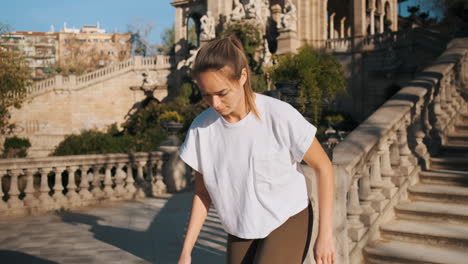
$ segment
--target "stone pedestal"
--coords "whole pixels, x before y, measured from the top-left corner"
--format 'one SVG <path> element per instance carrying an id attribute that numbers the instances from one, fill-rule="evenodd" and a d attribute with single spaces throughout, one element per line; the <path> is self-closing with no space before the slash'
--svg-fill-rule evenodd
<path id="1" fill-rule="evenodd" d="M 299 41 L 297 38 L 297 33 L 298 32 L 287 29 L 280 29 L 278 39 L 277 37 L 278 47 L 276 53 L 278 55 L 287 53 L 289 52 L 296 53 L 298 48 L 299 48 Z"/>

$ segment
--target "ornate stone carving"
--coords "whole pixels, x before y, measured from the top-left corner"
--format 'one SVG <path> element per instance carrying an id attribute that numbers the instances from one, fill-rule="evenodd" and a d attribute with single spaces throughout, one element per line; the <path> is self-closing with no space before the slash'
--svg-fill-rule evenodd
<path id="1" fill-rule="evenodd" d="M 239 21 L 245 18 L 246 15 L 244 7 L 240 0 L 234 0 L 233 7 L 230 17 L 232 21 Z"/>
<path id="2" fill-rule="evenodd" d="M 207 12 L 200 20 L 202 26 L 201 39 L 206 41 L 209 40 L 213 39 L 216 37 L 215 30 L 215 20 L 211 12 L 212 11 L 207 11 Z"/>
<path id="3" fill-rule="evenodd" d="M 278 23 L 278 29 L 284 29 L 293 31 L 297 31 L 297 15 L 296 13 L 297 9 L 295 5 L 289 0 L 287 0 L 285 4 L 284 11 L 284 12 L 280 17 L 280 23 Z"/>

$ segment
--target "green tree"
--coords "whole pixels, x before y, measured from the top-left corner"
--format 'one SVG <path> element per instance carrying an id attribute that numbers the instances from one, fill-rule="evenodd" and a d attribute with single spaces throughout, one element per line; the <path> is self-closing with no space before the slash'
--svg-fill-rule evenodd
<path id="1" fill-rule="evenodd" d="M 26 87 L 31 84 L 32 77 L 30 69 L 22 53 L 13 50 L 0 47 L 0 133 L 5 134 L 9 133 L 14 128 L 14 124 L 10 123 L 10 113 L 11 107 L 19 109 L 21 106 L 27 94 L 27 90 Z M 0 29 L 7 30 L 8 26 L 0 24 Z"/>
<path id="2" fill-rule="evenodd" d="M 288 54 L 278 57 L 278 63 L 269 70 L 273 81 L 290 81 L 297 82 L 298 86 L 301 104 L 300 111 L 307 116 L 310 116 L 313 120 L 314 124 L 319 124 L 323 108 L 332 105 L 337 95 L 346 93 L 346 82 L 342 66 L 331 54 L 317 50 L 307 45 L 300 48 L 297 54 Z"/>
<path id="3" fill-rule="evenodd" d="M 249 61 L 249 65 L 252 71 L 257 74 L 262 72 L 261 65 L 256 59 L 256 53 L 258 49 L 262 43 L 262 38 L 260 30 L 257 25 L 247 22 L 242 21 L 228 24 L 221 34 L 221 37 L 225 37 L 231 34 L 231 33 L 235 33 L 242 43 L 246 55 Z"/>

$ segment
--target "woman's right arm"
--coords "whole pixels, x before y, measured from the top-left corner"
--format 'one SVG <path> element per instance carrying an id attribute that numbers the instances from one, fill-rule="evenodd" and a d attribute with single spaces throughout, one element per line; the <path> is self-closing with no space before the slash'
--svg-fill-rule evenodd
<path id="1" fill-rule="evenodd" d="M 204 183 L 202 174 L 195 172 L 195 193 L 193 198 L 192 207 L 189 223 L 187 229 L 185 238 L 181 254 L 179 260 L 178 264 L 187 264 L 191 263 L 191 253 L 199 234 L 202 227 L 208 214 L 209 209 L 211 204 L 211 199 L 206 188 Z"/>

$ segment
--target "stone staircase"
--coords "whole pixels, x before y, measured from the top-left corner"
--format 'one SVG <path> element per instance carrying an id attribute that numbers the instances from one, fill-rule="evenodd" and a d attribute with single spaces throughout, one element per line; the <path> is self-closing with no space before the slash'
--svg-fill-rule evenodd
<path id="1" fill-rule="evenodd" d="M 408 199 L 398 204 L 395 208 L 395 218 L 389 222 L 383 224 L 380 228 L 380 239 L 369 243 L 364 250 L 366 263 L 379 264 L 425 263 L 464 264 L 468 263 L 468 112 L 459 116 L 455 123 L 455 128 L 448 136 L 448 143 L 443 145 L 438 154 L 431 158 L 430 169 L 419 173 L 419 182 L 408 188 Z"/>

